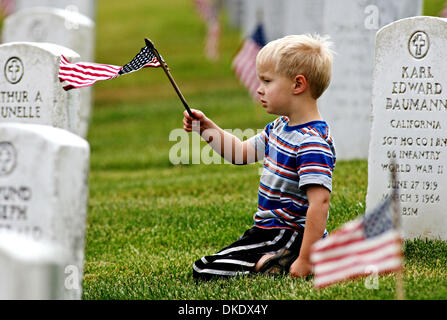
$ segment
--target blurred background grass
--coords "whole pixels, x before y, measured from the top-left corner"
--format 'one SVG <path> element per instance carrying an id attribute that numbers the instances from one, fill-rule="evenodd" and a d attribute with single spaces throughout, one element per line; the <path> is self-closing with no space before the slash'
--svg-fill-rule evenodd
<path id="1" fill-rule="evenodd" d="M 368 290 L 361 279 L 333 286 L 323 290 L 313 290 L 312 282 L 300 279 L 255 277 L 196 284 L 192 278 L 192 263 L 203 255 L 213 253 L 238 238 L 252 223 L 252 216 L 256 207 L 260 164 L 245 166 L 217 165 L 171 165 L 168 152 L 178 141 L 169 141 L 169 132 L 182 127 L 183 107 L 161 69 L 148 68 L 110 81 L 99 82 L 94 86 L 95 104 L 88 139 L 91 146 L 90 194 L 83 299 L 391 299 L 395 298 L 394 275 L 381 276 L 379 290 Z M 96 62 L 119 65 L 125 65 L 144 45 L 144 37 L 150 38 L 168 63 L 175 79 L 191 107 L 201 109 L 223 128 L 260 129 L 274 119 L 253 102 L 231 71 L 231 61 L 242 40 L 240 31 L 229 26 L 225 14 L 221 14 L 222 28 L 218 62 L 209 62 L 204 55 L 205 23 L 199 19 L 192 1 L 172 0 L 161 1 L 135 0 L 131 3 L 115 0 L 98 0 L 97 17 L 97 45 Z M 442 242 L 413 241 L 405 244 L 406 266 L 405 280 L 407 299 L 445 299 L 447 295 L 447 246 Z M 329 231 L 364 212 L 367 183 L 367 161 L 339 161 L 336 166 L 328 227 Z M 424 10 L 427 15 L 438 15 L 445 1 L 425 0 Z"/>

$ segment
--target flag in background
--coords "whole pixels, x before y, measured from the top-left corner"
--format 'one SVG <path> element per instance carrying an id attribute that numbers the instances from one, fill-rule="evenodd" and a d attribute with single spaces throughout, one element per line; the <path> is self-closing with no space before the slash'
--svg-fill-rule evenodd
<path id="1" fill-rule="evenodd" d="M 235 73 L 240 80 L 243 85 L 247 88 L 252 96 L 256 99 L 257 95 L 256 91 L 260 84 L 259 80 L 256 73 L 256 58 L 257 54 L 260 50 L 266 43 L 263 25 L 259 24 L 252 35 L 244 41 L 242 45 L 236 54 L 234 58 L 232 63 L 233 69 Z"/>
<path id="2" fill-rule="evenodd" d="M 393 228 L 392 216 L 394 196 L 389 196 L 380 206 L 358 218 L 345 224 L 326 238 L 315 243 L 311 251 L 311 261 L 314 266 L 314 283 L 316 288 L 322 288 L 336 282 L 353 278 L 368 274 L 373 270 L 375 274 L 398 271 L 402 269 L 402 251 L 400 233 Z"/>
<path id="3" fill-rule="evenodd" d="M 440 14 L 440 17 L 447 18 L 447 2 L 446 2 L 443 9 L 442 10 Z"/>
<path id="4" fill-rule="evenodd" d="M 128 63 L 122 67 L 118 66 L 86 62 L 70 63 L 63 55 L 61 58 L 59 68 L 59 80 L 66 83 L 63 88 L 67 90 L 89 86 L 100 80 L 107 80 L 148 67 L 159 67 L 160 64 L 152 51 L 146 46 Z"/>
<path id="5" fill-rule="evenodd" d="M 205 48 L 205 53 L 206 57 L 210 60 L 215 61 L 219 58 L 219 53 L 218 49 L 219 45 L 220 29 L 220 24 L 218 20 L 216 20 L 218 19 L 214 20 L 208 24 L 208 28 L 206 41 Z"/>
<path id="6" fill-rule="evenodd" d="M 0 12 L 3 16 L 7 16 L 11 14 L 15 11 L 15 0 L 0 0 Z"/>
<path id="7" fill-rule="evenodd" d="M 195 5 L 197 11 L 201 17 L 207 25 L 207 33 L 205 47 L 205 54 L 208 59 L 213 60 L 217 60 L 219 55 L 218 50 L 220 34 L 220 25 L 218 15 L 220 4 L 221 6 L 220 0 L 215 1 L 211 0 L 194 0 Z"/>

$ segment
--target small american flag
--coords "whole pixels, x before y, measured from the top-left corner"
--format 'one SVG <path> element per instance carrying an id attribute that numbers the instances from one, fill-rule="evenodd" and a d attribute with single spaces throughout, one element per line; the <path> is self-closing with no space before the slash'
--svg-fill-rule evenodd
<path id="1" fill-rule="evenodd" d="M 258 96 L 256 91 L 260 84 L 259 80 L 256 73 L 256 58 L 257 54 L 260 50 L 266 43 L 264 31 L 262 24 L 259 24 L 252 35 L 244 41 L 242 45 L 235 56 L 232 63 L 233 69 L 236 74 L 242 83 L 247 88 L 255 100 Z"/>
<path id="2" fill-rule="evenodd" d="M 107 80 L 148 67 L 159 67 L 160 63 L 152 52 L 146 45 L 131 61 L 122 67 L 118 66 L 86 62 L 71 63 L 63 56 L 61 56 L 59 68 L 59 80 L 66 83 L 63 88 L 67 90 L 89 86 L 100 80 Z"/>
<path id="3" fill-rule="evenodd" d="M 393 222 L 391 217 L 393 196 L 389 196 L 383 203 L 374 210 L 356 219 L 345 224 L 325 239 L 320 240 L 313 245 L 311 252 L 311 260 L 314 266 L 314 283 L 316 288 L 322 288 L 336 282 L 357 277 L 371 273 L 371 269 L 377 274 L 401 270 L 402 266 L 402 251 L 400 234 L 393 227 Z"/>

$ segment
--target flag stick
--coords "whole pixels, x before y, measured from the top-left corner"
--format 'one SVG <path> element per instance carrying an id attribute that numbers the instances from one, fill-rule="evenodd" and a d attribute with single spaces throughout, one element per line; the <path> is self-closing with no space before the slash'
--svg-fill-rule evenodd
<path id="1" fill-rule="evenodd" d="M 147 47 L 154 53 L 168 78 L 170 81 L 176 92 L 183 104 L 186 110 L 191 117 L 196 118 L 191 111 L 185 99 L 180 90 L 169 71 L 166 63 L 162 58 L 155 47 L 151 40 L 147 38 L 145 38 L 145 42 Z"/>
<path id="2" fill-rule="evenodd" d="M 401 221 L 400 210 L 398 202 L 397 175 L 396 170 L 392 170 L 391 177 L 392 182 L 391 185 L 394 188 L 392 192 L 392 197 L 391 202 L 392 200 L 393 216 L 393 224 L 394 228 L 397 232 L 401 233 Z M 403 265 L 402 268 L 396 272 L 396 300 L 405 300 L 404 286 L 404 282 Z M 392 168 L 396 168 L 396 162 L 394 159 L 391 160 Z"/>

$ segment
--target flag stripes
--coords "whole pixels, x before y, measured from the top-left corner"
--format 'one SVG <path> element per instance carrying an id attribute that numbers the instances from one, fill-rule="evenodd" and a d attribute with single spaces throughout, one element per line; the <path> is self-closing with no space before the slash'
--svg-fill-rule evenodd
<path id="1" fill-rule="evenodd" d="M 257 44 L 252 41 L 248 41 L 244 43 L 244 44 L 239 53 L 234 60 L 233 65 L 234 70 L 237 76 L 240 80 L 243 85 L 248 89 L 252 96 L 256 96 L 256 90 L 260 83 L 257 78 L 256 69 L 256 56 L 260 48 Z"/>
<path id="2" fill-rule="evenodd" d="M 4 17 L 9 15 L 15 12 L 16 4 L 16 0 L 0 0 L 0 15 L 4 16 Z"/>
<path id="3" fill-rule="evenodd" d="M 218 51 L 219 41 L 221 30 L 218 14 L 219 8 L 219 4 L 210 0 L 194 0 L 196 9 L 202 19 L 206 22 L 207 26 L 207 32 L 205 48 L 205 53 L 207 58 L 211 60 L 217 60 L 219 55 Z"/>
<path id="4" fill-rule="evenodd" d="M 108 65 L 85 62 L 74 63 L 70 63 L 64 56 L 61 56 L 59 72 L 59 78 L 61 82 L 65 81 L 67 84 L 63 88 L 67 90 L 89 86 L 100 80 L 106 80 L 111 79 L 117 76 L 119 71 L 121 67 L 113 65 Z"/>
<path id="5" fill-rule="evenodd" d="M 219 41 L 221 30 L 219 21 L 216 19 L 208 23 L 208 29 L 206 38 L 205 53 L 207 58 L 211 60 L 217 60 L 219 56 L 218 48 L 219 46 Z"/>
<path id="6" fill-rule="evenodd" d="M 391 208 L 391 201 L 389 197 L 383 204 L 372 212 L 345 224 L 325 239 L 316 242 L 312 248 L 311 257 L 311 261 L 314 267 L 314 283 L 316 288 L 322 288 L 343 280 L 350 279 L 364 275 L 373 270 L 375 274 L 398 271 L 402 268 L 402 254 L 400 234 L 392 227 L 392 223 L 387 214 L 388 214 Z"/>
<path id="7" fill-rule="evenodd" d="M 234 58 L 232 64 L 233 69 L 235 73 L 240 80 L 243 85 L 248 89 L 253 98 L 257 98 L 257 93 L 256 91 L 260 84 L 259 80 L 256 73 L 256 58 L 257 54 L 260 50 L 266 43 L 263 28 L 260 24 L 256 29 L 252 36 L 246 39 L 237 53 Z"/>
<path id="8" fill-rule="evenodd" d="M 159 62 L 153 53 L 148 47 L 144 47 L 129 63 L 122 67 L 114 65 L 109 65 L 96 63 L 86 62 L 71 63 L 62 55 L 60 59 L 59 70 L 59 80 L 64 83 L 65 81 L 64 90 L 69 90 L 75 88 L 80 88 L 90 86 L 96 82 L 102 80 L 107 80 L 115 78 L 121 75 L 140 70 L 141 68 L 150 67 L 159 67 L 160 63 Z"/>

